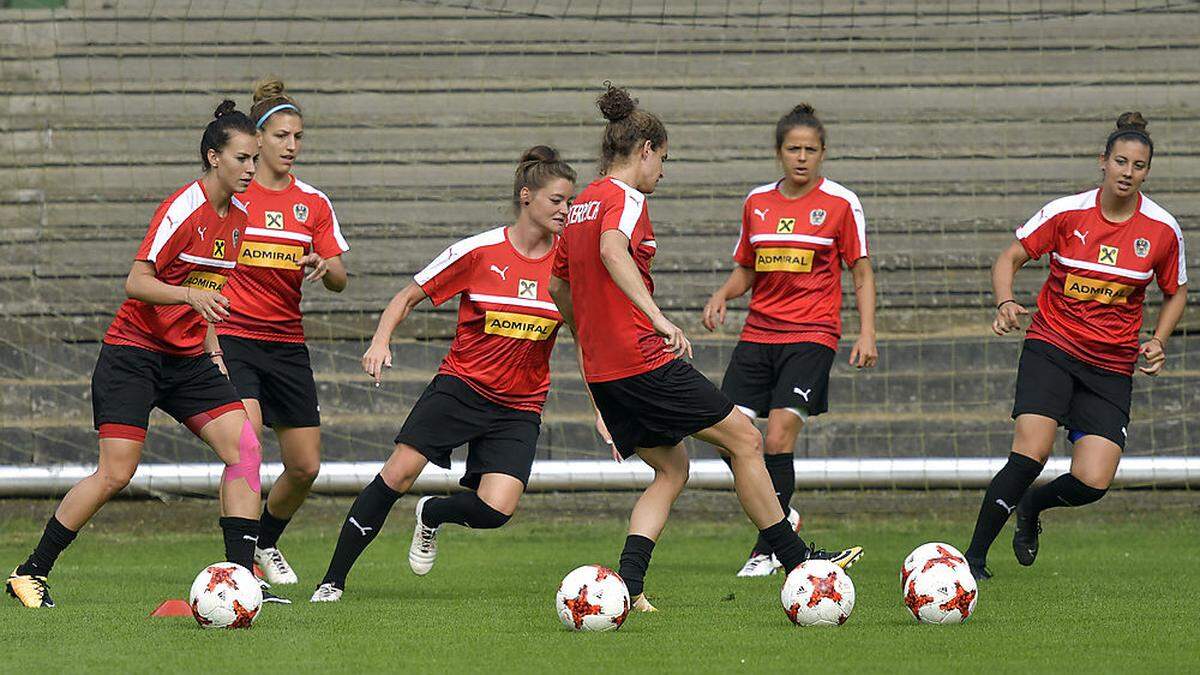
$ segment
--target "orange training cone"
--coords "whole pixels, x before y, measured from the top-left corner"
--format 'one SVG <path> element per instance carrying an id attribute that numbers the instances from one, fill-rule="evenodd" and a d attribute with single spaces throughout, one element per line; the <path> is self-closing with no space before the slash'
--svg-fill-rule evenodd
<path id="1" fill-rule="evenodd" d="M 185 600 L 177 599 L 171 599 L 162 602 L 150 615 L 152 617 L 192 617 L 192 612 L 190 606 Z"/>

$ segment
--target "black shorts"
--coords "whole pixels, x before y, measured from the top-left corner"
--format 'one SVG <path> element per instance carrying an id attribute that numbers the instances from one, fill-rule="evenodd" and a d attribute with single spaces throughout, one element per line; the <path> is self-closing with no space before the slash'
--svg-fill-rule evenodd
<path id="1" fill-rule="evenodd" d="M 540 415 L 534 412 L 514 409 L 486 399 L 457 377 L 439 373 L 429 384 L 410 412 L 395 441 L 414 447 L 434 464 L 449 469 L 451 451 L 465 443 L 468 447 L 466 471 L 459 484 L 470 489 L 477 489 L 484 474 L 497 473 L 512 476 L 527 485 L 535 455 L 541 420 Z"/>
<path id="2" fill-rule="evenodd" d="M 685 360 L 676 359 L 651 371 L 617 380 L 587 384 L 620 456 L 627 458 L 636 453 L 636 449 L 678 445 L 684 438 L 722 422 L 732 411 L 735 405 L 710 381 Z"/>
<path id="3" fill-rule="evenodd" d="M 182 423 L 194 416 L 234 403 L 240 405 L 240 399 L 234 387 L 207 355 L 176 357 L 132 346 L 105 344 L 101 348 L 92 379 L 92 399 L 95 429 L 100 429 L 102 424 L 119 424 L 147 429 L 151 409 L 158 407 Z"/>
<path id="4" fill-rule="evenodd" d="M 793 408 L 814 416 L 827 412 L 829 379 L 836 352 L 825 345 L 809 342 L 769 344 L 740 341 L 735 348 L 720 388 L 738 407 L 759 417 L 767 417 L 770 410 Z"/>
<path id="5" fill-rule="evenodd" d="M 221 334 L 219 339 L 224 361 L 230 377 L 242 399 L 257 399 L 262 411 L 264 425 L 274 428 L 287 427 L 320 427 L 320 417 L 316 386 L 306 344 L 263 341 Z"/>
<path id="6" fill-rule="evenodd" d="M 1076 434 L 1101 436 L 1124 448 L 1126 441 L 1126 429 L 1129 423 L 1132 392 L 1132 376 L 1107 370 L 1085 363 L 1049 343 L 1034 339 L 1026 339 L 1021 353 L 1017 378 L 1013 419 L 1022 414 L 1036 414 L 1051 418 Z"/>

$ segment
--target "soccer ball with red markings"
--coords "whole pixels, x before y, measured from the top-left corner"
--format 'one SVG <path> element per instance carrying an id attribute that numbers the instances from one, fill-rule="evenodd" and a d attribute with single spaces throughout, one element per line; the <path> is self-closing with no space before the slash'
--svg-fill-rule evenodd
<path id="1" fill-rule="evenodd" d="M 919 546 L 910 553 L 903 562 L 900 573 L 902 591 L 906 591 L 908 579 L 914 572 L 931 569 L 936 566 L 944 566 L 953 568 L 968 567 L 965 557 L 957 548 L 942 542 L 931 542 Z"/>
<path id="2" fill-rule="evenodd" d="M 559 587 L 556 598 L 556 612 L 564 625 L 574 631 L 607 631 L 619 629 L 630 611 L 630 597 L 623 579 L 611 569 L 597 565 L 583 565 L 566 575 Z"/>
<path id="3" fill-rule="evenodd" d="M 194 580 L 189 593 L 189 602 L 193 615 L 200 626 L 206 628 L 249 628 L 259 612 L 262 602 L 262 591 L 258 581 L 250 570 L 231 562 L 218 562 L 205 567 Z"/>
<path id="4" fill-rule="evenodd" d="M 951 565 L 945 564 L 919 565 L 907 578 L 902 599 L 907 610 L 919 623 L 940 624 L 957 624 L 966 621 L 974 612 L 978 597 L 977 585 L 967 565 L 963 564 Z"/>
<path id="5" fill-rule="evenodd" d="M 855 603 L 855 588 L 848 574 L 838 566 L 826 560 L 810 560 L 793 569 L 788 575 L 781 591 L 781 602 L 788 617 L 794 624 L 802 626 L 839 626 L 849 618 Z"/>

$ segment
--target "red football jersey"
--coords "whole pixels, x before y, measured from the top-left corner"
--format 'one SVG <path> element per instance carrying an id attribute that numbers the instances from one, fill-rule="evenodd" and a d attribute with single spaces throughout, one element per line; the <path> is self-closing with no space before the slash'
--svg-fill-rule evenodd
<path id="1" fill-rule="evenodd" d="M 321 191 L 293 177 L 289 186 L 282 190 L 270 190 L 253 181 L 241 199 L 247 208 L 249 219 L 237 266 L 228 279 L 224 293 L 230 300 L 230 317 L 216 326 L 219 334 L 266 341 L 299 343 L 304 341 L 300 304 L 305 271 L 297 264 L 303 256 L 314 250 L 325 259 L 338 256 L 349 250 L 330 201 Z"/>
<path id="2" fill-rule="evenodd" d="M 841 275 L 843 262 L 848 266 L 869 255 L 864 212 L 858 197 L 851 191 L 835 182 L 823 177 L 818 186 L 800 198 L 788 199 L 778 189 L 779 181 L 758 187 L 751 191 L 744 202 L 741 232 L 732 257 L 737 264 L 755 270 L 748 315 L 741 337 L 743 341 L 762 343 L 814 342 L 836 350 L 841 331 Z"/>
<path id="3" fill-rule="evenodd" d="M 1187 281 L 1182 233 L 1173 215 L 1140 193 L 1136 214 L 1124 222 L 1111 222 L 1104 217 L 1099 206 L 1099 188 L 1050 202 L 1015 232 L 1018 239 L 1033 260 L 1050 252 L 1050 274 L 1037 299 L 1038 309 L 1027 332 L 1027 338 L 1043 340 L 1085 362 L 1109 370 L 1132 375 L 1136 361 L 1145 294 L 1152 276 L 1165 294 L 1172 295 Z"/>
<path id="4" fill-rule="evenodd" d="M 487 399 L 508 407 L 540 413 L 546 400 L 550 379 L 550 357 L 562 317 L 547 291 L 555 249 L 538 259 L 527 258 L 516 251 L 507 238 L 507 228 L 500 227 L 457 242 L 446 249 L 414 278 L 436 306 L 455 296 L 460 296 L 457 332 L 449 351 L 438 372 L 457 376 Z"/>
<path id="5" fill-rule="evenodd" d="M 247 211 L 236 195 L 231 200 L 231 205 L 225 217 L 220 218 L 210 205 L 200 180 L 178 190 L 158 207 L 135 259 L 152 263 L 156 270 L 156 278 L 166 284 L 218 291 L 224 287 L 227 276 L 235 267 L 246 224 Z M 105 344 L 129 345 L 176 356 L 202 355 L 206 323 L 189 305 L 153 305 L 134 299 L 126 299 L 104 337 Z"/>
<path id="6" fill-rule="evenodd" d="M 644 283 L 652 295 L 655 288 L 649 271 L 657 248 L 644 194 L 616 179 L 604 177 L 590 184 L 576 197 L 570 210 L 553 269 L 553 275 L 570 283 L 578 339 L 582 348 L 585 375 L 588 382 L 603 382 L 629 377 L 652 370 L 674 359 L 674 355 L 665 351 L 665 340 L 654 331 L 650 321 L 629 299 L 612 279 L 600 256 L 600 236 L 606 230 L 618 230 L 629 239 L 629 248 Z"/>

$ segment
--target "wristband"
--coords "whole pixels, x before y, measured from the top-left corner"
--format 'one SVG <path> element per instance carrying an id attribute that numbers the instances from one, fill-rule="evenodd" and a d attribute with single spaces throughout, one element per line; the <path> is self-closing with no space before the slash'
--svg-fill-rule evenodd
<path id="1" fill-rule="evenodd" d="M 1156 336 L 1151 336 L 1148 341 L 1151 340 L 1158 341 L 1160 345 L 1160 349 L 1162 349 L 1165 353 L 1165 343 L 1160 339 Z"/>
<path id="2" fill-rule="evenodd" d="M 998 311 L 1006 304 L 1011 303 L 1015 303 L 1017 302 L 1013 299 L 1010 299 L 1003 301 L 997 305 L 996 306 L 996 310 Z"/>

